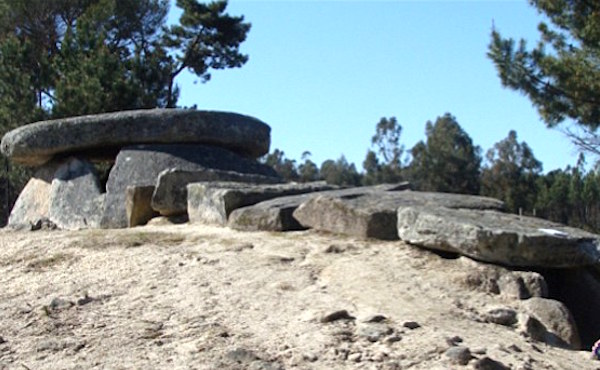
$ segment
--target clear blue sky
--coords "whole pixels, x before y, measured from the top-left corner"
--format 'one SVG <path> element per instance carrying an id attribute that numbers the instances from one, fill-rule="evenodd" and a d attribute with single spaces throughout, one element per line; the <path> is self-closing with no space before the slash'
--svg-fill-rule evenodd
<path id="1" fill-rule="evenodd" d="M 187 106 L 195 104 L 201 109 L 232 111 L 253 116 L 269 124 L 272 128 L 271 147 L 283 150 L 288 158 L 299 160 L 303 152 L 308 150 L 317 164 L 327 159 L 337 159 L 343 154 L 361 170 L 376 124 L 381 117 L 396 117 L 403 128 L 402 140 L 407 150 L 424 137 L 425 123 L 448 112 L 454 115 L 461 126 L 485 152 L 497 142 L 506 137 L 511 129 L 517 130 L 519 141 L 526 141 L 543 164 L 545 172 L 576 163 L 578 152 L 562 133 L 546 128 L 527 98 L 515 91 L 502 88 L 493 65 L 486 55 L 492 24 L 505 36 L 525 37 L 532 46 L 538 37 L 537 24 L 542 18 L 526 1 L 254 1 L 230 0 L 227 11 L 233 15 L 243 15 L 253 26 L 241 49 L 251 58 L 242 68 L 214 72 L 211 80 L 203 85 L 187 73 L 176 80 L 182 89 L 179 104 Z"/>

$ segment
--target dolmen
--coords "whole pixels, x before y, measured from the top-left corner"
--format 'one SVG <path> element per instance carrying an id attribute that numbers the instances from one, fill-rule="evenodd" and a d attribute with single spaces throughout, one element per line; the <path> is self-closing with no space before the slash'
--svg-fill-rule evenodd
<path id="1" fill-rule="evenodd" d="M 473 270 L 466 284 L 478 286 L 489 294 L 510 294 L 526 301 L 522 305 L 530 314 L 521 321 L 528 337 L 555 345 L 579 349 L 581 341 L 590 344 L 600 330 L 597 313 L 600 308 L 600 236 L 538 218 L 506 213 L 504 203 L 496 199 L 470 195 L 412 191 L 409 183 L 343 188 L 322 182 L 284 183 L 273 169 L 256 159 L 269 151 L 270 127 L 255 118 L 233 113 L 174 109 L 153 109 L 85 116 L 33 123 L 7 133 L 1 141 L 1 152 L 14 162 L 35 167 L 35 173 L 19 196 L 9 218 L 9 226 L 20 228 L 58 227 L 64 229 L 132 227 L 145 224 L 157 216 L 187 220 L 190 224 L 215 225 L 243 231 L 282 232 L 307 229 L 354 238 L 398 241 L 434 251 L 445 258 L 469 257 Z M 500 319 L 492 315 L 491 321 L 515 326 L 516 313 L 504 310 Z M 101 181 L 97 168 L 111 169 L 105 181 Z"/>
<path id="2" fill-rule="evenodd" d="M 140 221 L 138 210 L 127 211 L 128 195 L 149 201 L 152 211 L 167 217 L 186 212 L 187 198 L 185 194 L 187 181 L 229 181 L 253 183 L 281 183 L 281 179 L 272 168 L 258 162 L 257 158 L 268 153 L 270 142 L 270 127 L 257 119 L 233 113 L 179 109 L 151 109 L 83 116 L 32 123 L 8 132 L 3 138 L 1 144 L 2 153 L 13 162 L 36 168 L 34 174 L 18 198 L 9 218 L 9 226 L 18 227 L 34 225 L 41 220 L 48 220 L 62 229 L 97 228 L 123 228 Z M 95 164 L 104 162 L 112 166 L 105 186 L 101 183 Z M 150 196 L 140 198 L 136 188 L 152 188 Z"/>

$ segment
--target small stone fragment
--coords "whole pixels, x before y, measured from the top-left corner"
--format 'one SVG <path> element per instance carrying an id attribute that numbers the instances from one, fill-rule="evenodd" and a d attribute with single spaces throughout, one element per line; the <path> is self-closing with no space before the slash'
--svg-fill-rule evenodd
<path id="1" fill-rule="evenodd" d="M 487 353 L 487 349 L 482 347 L 477 347 L 470 351 L 474 354 L 481 355 L 485 355 Z"/>
<path id="2" fill-rule="evenodd" d="M 378 314 L 373 314 L 375 315 L 370 315 L 366 317 L 361 321 L 364 323 L 378 323 L 387 320 L 387 319 L 384 315 Z"/>
<path id="3" fill-rule="evenodd" d="M 232 251 L 236 252 L 240 252 L 247 249 L 253 249 L 254 247 L 254 245 L 250 243 L 245 243 L 234 246 L 232 249 Z"/>
<path id="4" fill-rule="evenodd" d="M 241 364 L 244 363 L 249 363 L 258 360 L 259 358 L 254 352 L 243 348 L 236 348 L 228 352 L 225 356 L 230 360 Z"/>
<path id="5" fill-rule="evenodd" d="M 509 346 L 508 349 L 513 352 L 521 353 L 522 352 L 521 348 L 514 344 L 513 344 Z"/>
<path id="6" fill-rule="evenodd" d="M 446 338 L 446 343 L 451 346 L 457 346 L 458 344 L 463 342 L 463 340 L 461 337 L 457 336 L 452 336 L 454 337 L 450 337 Z"/>
<path id="7" fill-rule="evenodd" d="M 322 317 L 320 321 L 322 322 L 320 323 L 328 323 L 339 320 L 353 320 L 356 318 L 349 314 L 347 310 L 338 310 L 340 311 L 335 311 Z"/>
<path id="8" fill-rule="evenodd" d="M 422 326 L 418 323 L 414 321 L 408 321 L 403 323 L 403 326 L 406 328 L 413 330 L 421 327 Z"/>
<path id="9" fill-rule="evenodd" d="M 88 294 L 85 294 L 84 297 L 81 298 L 77 300 L 77 304 L 78 306 L 82 306 L 92 302 L 95 299 L 93 298 L 88 296 Z"/>
<path id="10" fill-rule="evenodd" d="M 50 304 L 49 307 L 54 310 L 66 309 L 71 307 L 74 306 L 74 303 L 70 301 L 60 298 L 53 298 Z"/>
<path id="11" fill-rule="evenodd" d="M 55 230 L 59 227 L 56 224 L 46 217 L 39 218 L 36 222 L 31 224 L 31 231 L 46 230 Z"/>
<path id="12" fill-rule="evenodd" d="M 454 364 L 461 365 L 466 365 L 473 357 L 468 347 L 462 346 L 454 346 L 456 347 L 451 347 L 445 352 L 445 356 Z"/>
<path id="13" fill-rule="evenodd" d="M 477 370 L 509 370 L 510 368 L 498 361 L 492 359 L 486 356 L 480 359 L 479 359 L 474 363 L 473 368 Z"/>
<path id="14" fill-rule="evenodd" d="M 393 333 L 393 329 L 387 325 L 380 323 L 370 323 L 372 324 L 363 325 L 359 326 L 358 331 L 358 335 L 366 339 L 371 342 L 376 342 L 384 337 Z"/>
<path id="15" fill-rule="evenodd" d="M 353 353 L 348 356 L 348 360 L 354 362 L 361 362 L 362 358 L 362 354 L 360 353 Z"/>
<path id="16" fill-rule="evenodd" d="M 318 356 L 313 353 L 308 353 L 303 355 L 303 359 L 310 362 L 316 362 L 318 360 Z"/>
<path id="17" fill-rule="evenodd" d="M 515 310 L 508 308 L 497 308 L 491 310 L 487 312 L 484 316 L 485 321 L 496 324 L 506 326 L 511 326 L 517 323 L 517 313 Z"/>
<path id="18" fill-rule="evenodd" d="M 389 336 L 385 341 L 390 344 L 393 343 L 401 341 L 402 339 L 401 335 L 397 334 L 392 334 L 394 335 Z"/>
<path id="19" fill-rule="evenodd" d="M 0 337 L 0 344 L 2 344 L 6 343 L 6 341 L 1 335 Z"/>

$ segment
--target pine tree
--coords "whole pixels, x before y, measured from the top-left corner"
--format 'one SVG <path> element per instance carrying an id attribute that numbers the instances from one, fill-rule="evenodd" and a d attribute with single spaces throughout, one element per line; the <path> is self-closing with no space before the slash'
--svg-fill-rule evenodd
<path id="1" fill-rule="evenodd" d="M 372 145 L 376 148 L 377 152 L 369 150 L 363 163 L 363 167 L 365 174 L 363 181 L 365 185 L 369 185 L 383 183 L 393 183 L 402 180 L 402 167 L 401 158 L 404 152 L 404 148 L 400 142 L 402 128 L 395 117 L 381 118 L 376 127 L 376 132 L 371 141 Z"/>
<path id="2" fill-rule="evenodd" d="M 420 141 L 411 150 L 412 160 L 408 169 L 409 179 L 418 190 L 474 194 L 478 194 L 480 186 L 479 178 L 481 159 L 480 148 L 474 145 L 471 138 L 460 126 L 454 117 L 447 112 L 444 116 L 438 117 L 434 124 L 430 121 L 426 123 L 426 142 Z"/>
<path id="3" fill-rule="evenodd" d="M 348 163 L 347 159 L 343 155 L 335 161 L 333 160 L 327 160 L 323 162 L 320 168 L 320 175 L 327 183 L 345 186 L 358 186 L 361 182 L 361 176 L 357 171 L 355 165 L 352 163 Z"/>
<path id="4" fill-rule="evenodd" d="M 516 213 L 520 211 L 532 213 L 535 206 L 536 190 L 536 179 L 542 171 L 542 164 L 536 159 L 527 143 L 518 141 L 516 131 L 511 130 L 506 138 L 497 143 L 486 153 L 487 164 L 482 171 L 481 178 L 481 191 L 483 195 L 494 197 L 504 201 L 509 211 Z"/>
<path id="5" fill-rule="evenodd" d="M 551 24 L 543 22 L 538 25 L 541 41 L 532 49 L 528 49 L 525 40 L 521 39 L 518 44 L 512 39 L 503 38 L 498 30 L 492 29 L 488 55 L 495 65 L 503 85 L 516 90 L 526 95 L 537 109 L 548 126 L 553 127 L 567 119 L 573 119 L 584 132 L 568 131 L 572 139 L 584 149 L 600 154 L 600 139 L 596 132 L 600 123 L 600 2 L 587 0 L 530 0 L 530 3 L 549 19 Z"/>

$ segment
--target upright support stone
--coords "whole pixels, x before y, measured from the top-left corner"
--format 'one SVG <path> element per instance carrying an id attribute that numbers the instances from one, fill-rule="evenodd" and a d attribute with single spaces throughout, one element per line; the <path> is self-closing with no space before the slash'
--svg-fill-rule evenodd
<path id="1" fill-rule="evenodd" d="M 101 225 L 105 228 L 120 228 L 127 227 L 127 218 L 125 204 L 125 191 L 127 186 L 155 186 L 160 172 L 169 169 L 175 169 L 183 171 L 227 171 L 276 177 L 276 172 L 271 168 L 261 164 L 254 160 L 242 157 L 228 150 L 216 147 L 201 145 L 138 145 L 123 149 L 117 157 L 115 164 L 110 173 L 107 185 L 107 198 Z"/>
<path id="2" fill-rule="evenodd" d="M 55 172 L 62 163 L 53 161 L 38 169 L 20 193 L 11 211 L 8 222 L 8 226 L 15 228 L 30 227 L 43 218 L 48 218 L 48 213 L 51 187 Z"/>
<path id="3" fill-rule="evenodd" d="M 61 165 L 55 174 L 52 184 L 50 195 L 49 219 L 53 222 L 60 228 L 67 229 L 98 228 L 100 224 L 100 220 L 104 203 L 104 195 L 102 193 L 96 172 L 92 164 L 86 161 L 73 158 Z"/>
<path id="4" fill-rule="evenodd" d="M 128 186 L 126 189 L 126 210 L 128 227 L 132 227 L 144 225 L 152 218 L 159 215 L 159 213 L 152 209 L 151 204 L 152 196 L 156 187 L 152 186 Z"/>
<path id="5" fill-rule="evenodd" d="M 48 219 L 60 228 L 67 229 L 93 228 L 98 227 L 102 212 L 104 197 L 99 186 L 99 182 L 92 164 L 84 160 L 76 158 L 70 158 L 52 162 L 39 169 L 19 196 L 9 219 L 9 226 L 16 227 L 27 226 L 35 224 L 41 219 Z"/>

